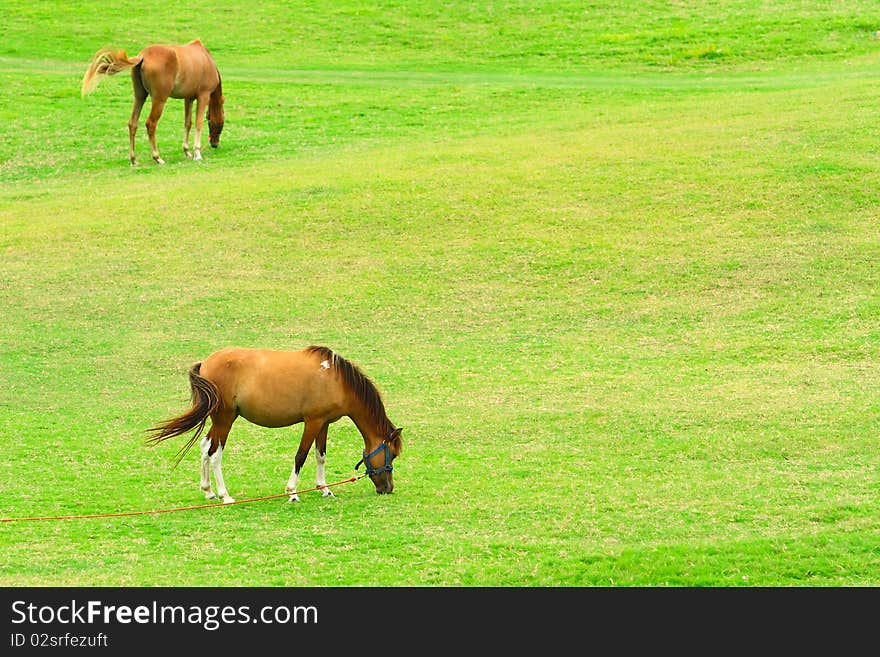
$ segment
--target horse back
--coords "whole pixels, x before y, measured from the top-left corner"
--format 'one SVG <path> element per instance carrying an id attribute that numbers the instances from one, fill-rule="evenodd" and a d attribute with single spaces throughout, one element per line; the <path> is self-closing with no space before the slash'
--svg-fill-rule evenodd
<path id="1" fill-rule="evenodd" d="M 219 72 L 211 55 L 198 39 L 184 45 L 165 45 L 157 44 L 145 47 L 138 56 L 142 59 L 141 75 L 144 86 L 151 95 L 158 95 L 175 98 L 194 98 L 201 94 L 213 91 L 220 82 Z"/>
<path id="2" fill-rule="evenodd" d="M 306 351 L 283 351 L 230 347 L 213 353 L 202 362 L 200 374 L 218 386 L 225 407 L 258 425 L 269 427 L 282 427 L 300 422 L 309 417 L 334 421 L 346 414 L 349 394 L 329 363 Z"/>

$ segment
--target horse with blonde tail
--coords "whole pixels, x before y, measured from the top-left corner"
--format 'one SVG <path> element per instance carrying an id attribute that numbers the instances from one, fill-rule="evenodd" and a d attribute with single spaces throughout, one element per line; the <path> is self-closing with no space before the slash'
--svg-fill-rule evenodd
<path id="1" fill-rule="evenodd" d="M 214 149 L 218 146 L 225 119 L 223 106 L 224 100 L 220 75 L 213 58 L 200 40 L 196 39 L 184 45 L 149 45 L 134 57 L 128 57 L 124 50 L 102 49 L 95 53 L 82 81 L 81 95 L 85 96 L 94 90 L 102 77 L 111 76 L 130 69 L 134 95 L 133 110 L 128 124 L 130 140 L 130 161 L 132 166 L 136 165 L 135 140 L 140 114 L 147 97 L 151 97 L 151 108 L 146 125 L 153 161 L 163 165 L 156 142 L 156 128 L 168 98 L 184 99 L 184 130 L 183 149 L 187 158 L 202 160 L 201 135 L 206 112 L 209 126 L 209 142 Z M 196 107 L 195 137 L 192 152 L 189 146 L 192 123 L 192 106 L 195 101 Z"/>
<path id="2" fill-rule="evenodd" d="M 224 503 L 234 502 L 227 489 L 222 472 L 222 456 L 233 421 L 240 416 L 259 426 L 277 428 L 305 423 L 286 489 L 290 502 L 298 501 L 297 488 L 300 472 L 312 445 L 316 445 L 316 483 L 325 496 L 333 496 L 324 478 L 329 425 L 346 416 L 351 419 L 363 437 L 364 449 L 355 469 L 363 465 L 378 494 L 393 493 L 393 462 L 401 451 L 401 428 L 396 427 L 388 418 L 381 395 L 372 381 L 353 363 L 326 347 L 312 345 L 298 352 L 229 347 L 213 353 L 189 369 L 192 402 L 190 410 L 147 430 L 154 434 L 146 441 L 152 445 L 193 430 L 193 434 L 177 453 L 177 464 L 199 439 L 209 417 L 212 425 L 201 442 L 201 489 L 208 500 L 219 496 Z M 210 477 L 212 471 L 217 490 L 214 494 Z"/>

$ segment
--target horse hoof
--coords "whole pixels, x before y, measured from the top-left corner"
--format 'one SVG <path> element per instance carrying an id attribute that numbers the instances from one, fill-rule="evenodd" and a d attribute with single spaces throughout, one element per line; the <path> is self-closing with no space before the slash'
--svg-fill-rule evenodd
<path id="1" fill-rule="evenodd" d="M 292 494 L 294 495 L 291 495 L 288 501 L 288 503 L 299 502 L 300 500 L 297 494 Z"/>
<path id="2" fill-rule="evenodd" d="M 164 165 L 166 163 L 165 162 L 162 158 L 158 157 L 155 157 L 153 158 L 156 163 L 160 165 Z"/>
<path id="3" fill-rule="evenodd" d="M 325 488 L 322 493 L 323 498 L 324 497 L 335 497 L 333 493 L 328 489 Z"/>
<path id="4" fill-rule="evenodd" d="M 205 499 L 208 500 L 216 499 L 216 494 L 212 492 L 206 492 L 205 495 Z"/>
<path id="5" fill-rule="evenodd" d="M 223 504 L 231 504 L 235 502 L 235 499 L 231 497 L 226 497 L 224 498 L 223 499 Z"/>

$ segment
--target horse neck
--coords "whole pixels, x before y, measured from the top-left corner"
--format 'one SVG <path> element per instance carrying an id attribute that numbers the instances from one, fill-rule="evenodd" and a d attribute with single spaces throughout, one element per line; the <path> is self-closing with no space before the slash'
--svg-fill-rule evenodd
<path id="1" fill-rule="evenodd" d="M 223 109 L 222 100 L 223 102 L 222 83 L 218 78 L 218 83 L 214 90 L 210 95 L 209 102 L 212 113 L 218 113 L 222 115 Z"/>
<path id="2" fill-rule="evenodd" d="M 354 407 L 349 416 L 363 437 L 366 449 L 371 450 L 384 441 L 387 437 L 392 426 L 390 421 L 384 413 L 381 413 L 381 418 L 377 418 L 364 403 L 356 399 L 354 402 Z"/>

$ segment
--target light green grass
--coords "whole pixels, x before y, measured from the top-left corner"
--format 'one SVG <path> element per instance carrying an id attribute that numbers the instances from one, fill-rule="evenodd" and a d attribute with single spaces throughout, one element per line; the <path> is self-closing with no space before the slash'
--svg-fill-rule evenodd
<path id="1" fill-rule="evenodd" d="M 877 48 L 870 4 L 717 2 L 686 11 L 655 3 L 502 3 L 485 13 L 467 3 L 339 4 L 333 10 L 270 2 L 244 16 L 155 2 L 153 24 L 132 21 L 132 5 L 65 4 L 0 2 L 5 20 L 0 47 L 0 454 L 0 517 L 154 509 L 201 503 L 195 453 L 173 470 L 174 445 L 145 449 L 143 429 L 186 408 L 188 365 L 230 344 L 293 349 L 323 343 L 361 365 L 383 392 L 391 421 L 406 428 L 392 496 L 377 496 L 365 480 L 337 487 L 335 500 L 306 493 L 298 506 L 278 500 L 228 508 L 116 519 L 0 524 L 0 583 L 5 585 L 526 586 L 874 586 L 878 585 L 878 275 L 876 85 Z M 134 52 L 151 41 L 185 41 L 197 35 L 214 51 L 224 77 L 228 119 L 221 146 L 198 165 L 182 158 L 180 103 L 169 103 L 158 133 L 166 166 L 127 166 L 130 82 L 120 75 L 81 100 L 78 84 L 92 51 L 108 43 Z M 223 463 L 231 493 L 239 499 L 282 492 L 302 428 L 270 430 L 237 421 Z M 345 419 L 330 429 L 328 481 L 349 477 L 363 442 Z M 142 128 L 137 147 L 144 163 L 149 150 Z M 314 482 L 312 454 L 300 482 Z"/>

